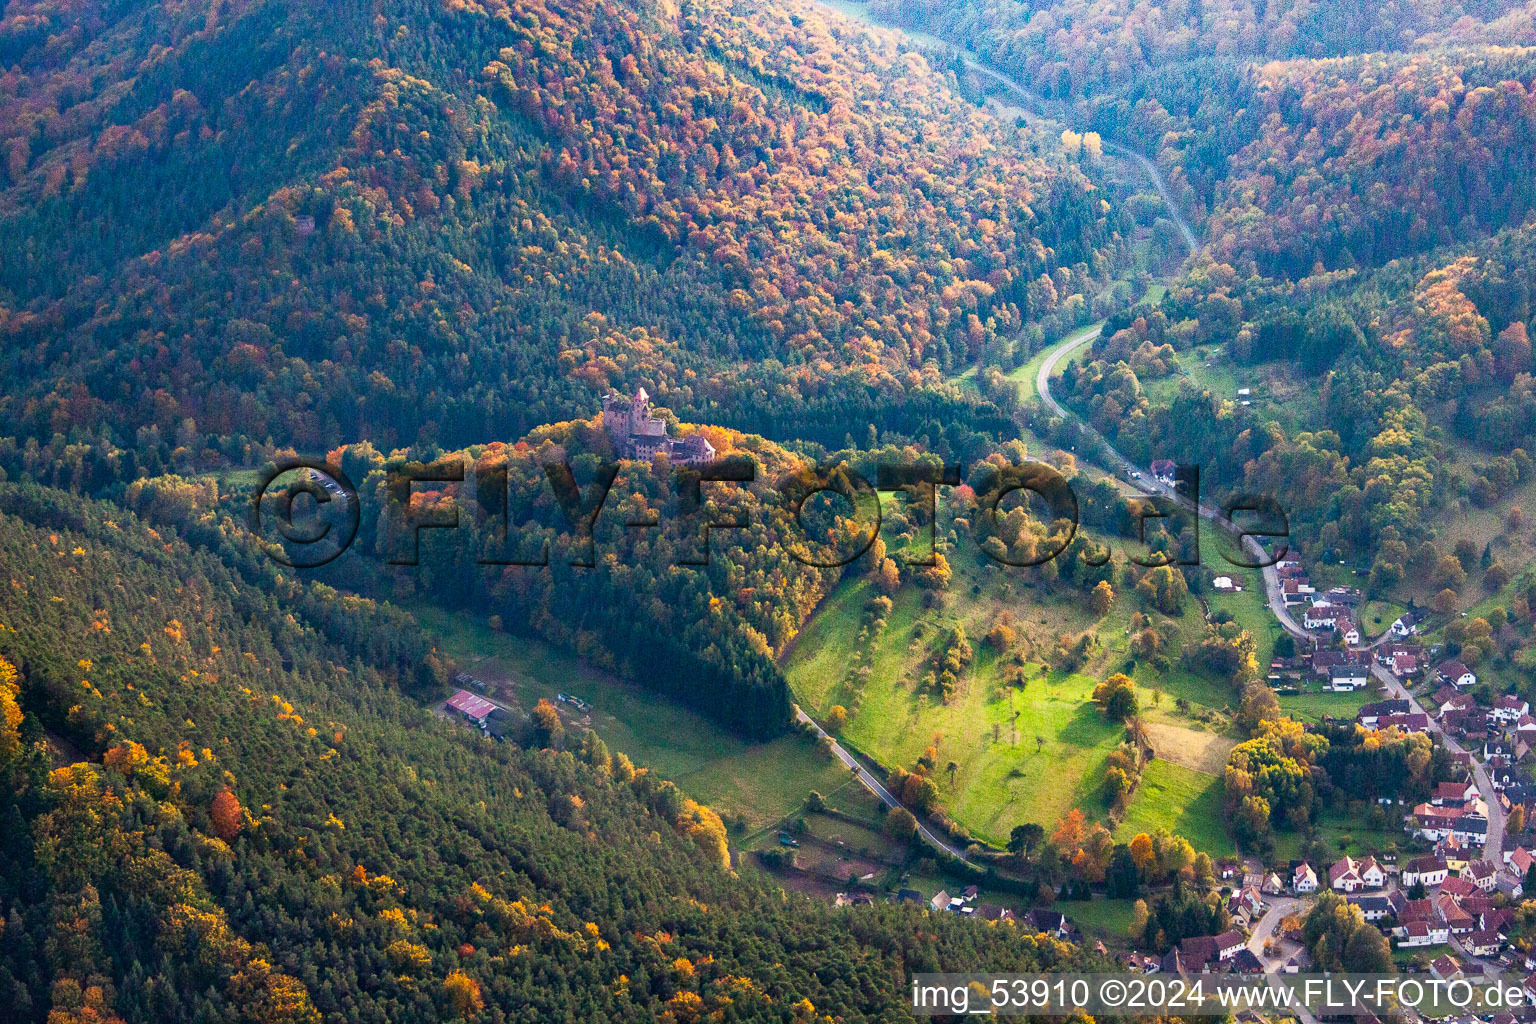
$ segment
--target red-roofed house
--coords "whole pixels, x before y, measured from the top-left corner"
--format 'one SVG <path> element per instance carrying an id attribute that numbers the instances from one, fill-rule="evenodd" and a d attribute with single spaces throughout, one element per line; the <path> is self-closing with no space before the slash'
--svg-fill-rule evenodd
<path id="1" fill-rule="evenodd" d="M 1432 800 L 1433 804 L 1439 806 L 1459 807 L 1467 802 L 1476 798 L 1478 794 L 1477 788 L 1472 781 L 1464 782 L 1441 782 L 1437 784 Z"/>
<path id="2" fill-rule="evenodd" d="M 464 690 L 459 690 L 445 702 L 445 707 L 461 715 L 465 720 L 483 728 L 491 712 L 496 709 L 496 705 L 485 698 Z"/>

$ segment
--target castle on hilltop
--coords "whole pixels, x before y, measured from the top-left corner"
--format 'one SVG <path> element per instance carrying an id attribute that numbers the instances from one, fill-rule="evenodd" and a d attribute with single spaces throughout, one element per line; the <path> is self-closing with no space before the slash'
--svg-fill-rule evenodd
<path id="1" fill-rule="evenodd" d="M 716 457 L 716 449 L 699 433 L 680 439 L 670 437 L 664 420 L 652 416 L 649 395 L 642 386 L 631 399 L 611 389 L 603 398 L 603 426 L 618 454 L 624 458 L 650 460 L 659 452 L 664 452 L 674 465 L 697 465 L 712 462 Z"/>

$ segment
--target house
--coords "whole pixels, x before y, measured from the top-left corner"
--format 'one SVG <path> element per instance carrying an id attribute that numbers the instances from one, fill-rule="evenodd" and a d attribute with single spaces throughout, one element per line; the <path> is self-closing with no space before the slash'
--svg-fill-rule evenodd
<path id="1" fill-rule="evenodd" d="M 1036 908 L 1025 913 L 1024 918 L 1025 923 L 1036 931 L 1052 935 L 1059 939 L 1066 939 L 1071 930 L 1071 925 L 1067 918 L 1059 912 L 1040 908 Z"/>
<path id="2" fill-rule="evenodd" d="M 1159 964 L 1158 973 L 1178 975 L 1182 976 L 1201 973 L 1205 966 L 1205 961 L 1200 959 L 1191 960 L 1177 946 L 1162 957 Z"/>
<path id="3" fill-rule="evenodd" d="M 1405 699 L 1392 699 L 1363 705 L 1357 713 L 1357 721 L 1367 728 L 1376 728 L 1380 719 L 1385 716 L 1406 714 L 1410 712 L 1411 706 L 1409 701 Z"/>
<path id="4" fill-rule="evenodd" d="M 1228 903 L 1228 911 L 1234 918 L 1246 924 L 1258 918 L 1264 910 L 1265 904 L 1259 889 L 1247 885 L 1239 892 L 1233 895 Z"/>
<path id="5" fill-rule="evenodd" d="M 1496 886 L 1496 871 L 1493 865 L 1487 860 L 1479 860 L 1470 864 L 1462 870 L 1461 877 L 1469 882 L 1485 893 L 1492 893 Z"/>
<path id="6" fill-rule="evenodd" d="M 1431 900 L 1427 898 L 1414 900 L 1407 898 L 1404 891 L 1400 889 L 1388 893 L 1386 897 L 1393 910 L 1397 926 L 1394 930 L 1394 934 L 1401 934 L 1402 927 L 1415 921 L 1428 922 L 1436 919 L 1436 914 Z"/>
<path id="7" fill-rule="evenodd" d="M 1489 737 L 1483 748 L 1484 760 L 1490 760 L 1500 758 L 1510 761 L 1518 760 L 1520 756 L 1516 740 L 1502 736 Z"/>
<path id="8" fill-rule="evenodd" d="M 1522 784 L 1525 780 L 1521 772 L 1513 763 L 1515 758 L 1502 754 L 1497 754 L 1489 757 L 1486 768 L 1494 789 L 1501 792 L 1512 786 Z"/>
<path id="9" fill-rule="evenodd" d="M 1160 958 L 1136 952 L 1132 952 L 1123 956 L 1122 960 L 1133 972 L 1144 974 L 1158 973 L 1161 969 L 1161 962 Z"/>
<path id="10" fill-rule="evenodd" d="M 1177 956 L 1176 966 L 1173 973 L 1182 973 L 1191 974 L 1203 972 L 1209 964 L 1218 962 L 1220 950 L 1215 936 L 1194 936 L 1183 939 L 1176 950 Z M 1164 973 L 1170 973 L 1168 961 L 1165 957 L 1163 968 Z"/>
<path id="11" fill-rule="evenodd" d="M 1497 916 L 1489 917 L 1495 910 L 1493 897 L 1480 891 L 1475 894 L 1464 897 L 1460 900 L 1460 905 L 1479 922 L 1480 927 L 1486 928 L 1499 923 Z"/>
<path id="12" fill-rule="evenodd" d="M 1375 728 L 1380 730 L 1397 729 L 1403 732 L 1423 732 L 1428 731 L 1430 722 L 1427 715 L 1423 713 L 1409 713 L 1384 716 L 1377 721 Z"/>
<path id="13" fill-rule="evenodd" d="M 1351 896 L 1346 901 L 1359 909 L 1364 919 L 1368 922 L 1376 922 L 1392 916 L 1394 911 L 1390 900 L 1385 896 Z"/>
<path id="14" fill-rule="evenodd" d="M 1351 660 L 1345 652 L 1328 650 L 1314 651 L 1310 658 L 1310 663 L 1314 675 L 1321 678 L 1330 678 L 1333 668 Z"/>
<path id="15" fill-rule="evenodd" d="M 1400 948 L 1422 947 L 1447 944 L 1449 940 L 1449 931 L 1443 923 L 1415 921 L 1403 927 L 1403 934 L 1398 943 Z"/>
<path id="16" fill-rule="evenodd" d="M 1444 882 L 1448 876 L 1449 870 L 1443 860 L 1432 856 L 1422 856 L 1413 859 L 1405 866 L 1401 874 L 1401 883 L 1405 888 L 1421 883 L 1427 887 L 1435 886 Z"/>
<path id="17" fill-rule="evenodd" d="M 1326 630 L 1331 631 L 1338 627 L 1339 621 L 1347 615 L 1345 610 L 1323 602 L 1312 604 L 1303 614 L 1303 625 L 1306 629 L 1315 631 Z"/>
<path id="18" fill-rule="evenodd" d="M 1457 710 L 1444 711 L 1441 715 L 1441 724 L 1445 731 L 1473 743 L 1481 742 L 1487 735 L 1487 727 L 1486 716 L 1475 709 L 1467 711 Z"/>
<path id="19" fill-rule="evenodd" d="M 445 708 L 460 715 L 465 721 L 480 728 L 485 729 L 487 721 L 492 711 L 496 710 L 497 705 L 482 697 L 464 690 L 459 690 L 445 702 Z"/>
<path id="20" fill-rule="evenodd" d="M 1331 865 L 1329 872 L 1330 888 L 1337 892 L 1352 893 L 1358 892 L 1365 887 L 1365 883 L 1359 872 L 1359 867 L 1353 858 L 1347 856 Z M 1378 876 L 1381 870 L 1377 868 Z"/>
<path id="21" fill-rule="evenodd" d="M 1415 611 L 1410 611 L 1396 619 L 1390 628 L 1393 635 L 1399 637 L 1406 637 L 1417 633 L 1420 621 L 1419 615 Z"/>
<path id="22" fill-rule="evenodd" d="M 1007 908 L 988 903 L 979 903 L 976 907 L 976 916 L 982 920 L 993 921 L 1004 921 L 1014 919 L 1013 911 Z"/>
<path id="23" fill-rule="evenodd" d="M 1285 578 L 1282 583 L 1282 596 L 1284 604 L 1288 606 L 1295 606 L 1309 601 L 1315 594 L 1315 589 L 1305 577 L 1297 577 Z"/>
<path id="24" fill-rule="evenodd" d="M 1265 877 L 1261 887 L 1261 892 L 1265 895 L 1281 895 L 1284 891 L 1284 884 L 1278 874 L 1274 872 L 1270 872 Z"/>
<path id="25" fill-rule="evenodd" d="M 1365 687 L 1369 680 L 1369 671 L 1366 665 L 1362 663 L 1346 663 L 1335 667 L 1330 670 L 1330 688 L 1335 691 L 1351 691 L 1360 689 Z"/>
<path id="26" fill-rule="evenodd" d="M 1517 697 L 1509 694 L 1498 698 L 1488 712 L 1489 718 L 1503 725 L 1511 725 L 1516 723 L 1524 716 L 1529 716 L 1530 708 L 1529 703 Z"/>
<path id="27" fill-rule="evenodd" d="M 1318 890 L 1318 878 L 1315 872 L 1309 864 L 1303 861 L 1294 868 L 1292 878 L 1292 890 L 1298 894 L 1312 893 Z"/>
<path id="28" fill-rule="evenodd" d="M 1471 933 L 1462 940 L 1463 948 L 1472 956 L 1485 958 L 1497 956 L 1503 944 L 1502 938 L 1497 930 L 1483 929 Z"/>
<path id="29" fill-rule="evenodd" d="M 1341 627 L 1344 629 L 1343 636 L 1344 643 L 1349 646 L 1355 646 L 1360 644 L 1362 637 L 1359 629 L 1355 625 L 1341 623 Z"/>
<path id="30" fill-rule="evenodd" d="M 945 911 L 949 909 L 952 899 L 945 890 L 940 890 L 930 901 L 931 908 L 937 911 Z"/>
<path id="31" fill-rule="evenodd" d="M 1230 973 L 1245 975 L 1257 975 L 1265 973 L 1263 964 L 1255 954 L 1244 946 L 1236 952 L 1231 958 L 1225 961 L 1227 969 Z"/>
<path id="32" fill-rule="evenodd" d="M 1476 685 L 1477 677 L 1459 660 L 1452 659 L 1441 663 L 1436 670 L 1440 678 L 1448 684 L 1460 690 L 1470 689 Z"/>
<path id="33" fill-rule="evenodd" d="M 1475 784 L 1469 780 L 1464 782 L 1441 782 L 1437 784 L 1432 800 L 1433 805 L 1439 806 L 1460 807 L 1469 801 L 1477 798 L 1478 794 Z"/>
<path id="34" fill-rule="evenodd" d="M 1460 964 L 1456 959 L 1448 954 L 1443 954 L 1433 960 L 1430 966 L 1430 972 L 1432 976 L 1443 981 L 1461 980 L 1464 976 Z"/>
<path id="35" fill-rule="evenodd" d="M 903 888 L 898 891 L 895 898 L 895 902 L 902 903 L 911 903 L 920 904 L 924 902 L 920 893 L 916 890 L 908 888 Z"/>
<path id="36" fill-rule="evenodd" d="M 1468 879 L 1458 875 L 1448 877 L 1441 885 L 1440 894 L 1451 898 L 1459 904 L 1461 900 L 1481 891 L 1478 886 Z"/>
<path id="37" fill-rule="evenodd" d="M 1217 959 L 1223 961 L 1230 960 L 1246 947 L 1246 940 L 1241 932 L 1234 930 L 1230 930 L 1215 937 L 1215 941 L 1217 952 Z"/>
<path id="38" fill-rule="evenodd" d="M 1461 871 L 1469 864 L 1475 854 L 1472 849 L 1472 844 L 1468 843 L 1454 835 L 1447 835 L 1436 844 L 1434 854 L 1446 863 L 1449 871 Z"/>
<path id="39" fill-rule="evenodd" d="M 1508 908 L 1492 908 L 1491 906 L 1479 915 L 1480 924 L 1484 930 L 1494 931 L 1506 936 L 1515 919 L 1515 912 Z"/>
<path id="40" fill-rule="evenodd" d="M 1517 738 L 1524 741 L 1528 746 L 1536 742 L 1536 717 L 1527 714 L 1520 717 L 1515 724 L 1515 729 Z"/>
<path id="41" fill-rule="evenodd" d="M 1452 830 L 1451 834 L 1467 843 L 1481 847 L 1486 844 L 1488 823 L 1486 817 L 1475 814 L 1466 814 L 1458 820 Z"/>
<path id="42" fill-rule="evenodd" d="M 1476 710 L 1476 702 L 1474 697 L 1470 694 L 1457 691 L 1454 687 L 1447 685 L 1442 685 L 1436 692 L 1433 698 L 1441 713 L 1460 712 L 1471 712 Z"/>
<path id="43" fill-rule="evenodd" d="M 1419 671 L 1418 659 L 1416 655 L 1410 654 L 1399 654 L 1392 657 L 1392 670 L 1399 678 L 1410 678 L 1416 676 Z"/>
<path id="44" fill-rule="evenodd" d="M 1459 906 L 1452 896 L 1443 893 L 1436 898 L 1436 908 L 1451 934 L 1459 936 L 1476 931 L 1477 923 L 1473 917 Z"/>

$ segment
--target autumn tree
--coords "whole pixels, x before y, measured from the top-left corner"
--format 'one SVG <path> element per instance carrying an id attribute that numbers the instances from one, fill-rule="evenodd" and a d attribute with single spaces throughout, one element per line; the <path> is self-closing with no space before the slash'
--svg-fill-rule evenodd
<path id="1" fill-rule="evenodd" d="M 485 1006 L 479 984 L 476 980 L 458 969 L 448 975 L 444 982 L 444 989 L 450 1004 L 458 1016 L 468 1018 L 480 1013 Z"/>
<path id="2" fill-rule="evenodd" d="M 536 740 L 541 747 L 557 748 L 563 739 L 564 733 L 563 725 L 557 709 L 545 698 L 540 698 L 532 712 L 532 719 Z"/>
<path id="3" fill-rule="evenodd" d="M 215 797 L 210 808 L 210 815 L 216 835 L 226 842 L 232 841 L 243 828 L 243 810 L 238 800 L 232 792 L 226 788 Z"/>
<path id="4" fill-rule="evenodd" d="M 1116 597 L 1113 587 L 1106 581 L 1101 580 L 1094 587 L 1090 593 L 1089 601 L 1091 609 L 1096 616 L 1101 617 L 1108 613 Z"/>

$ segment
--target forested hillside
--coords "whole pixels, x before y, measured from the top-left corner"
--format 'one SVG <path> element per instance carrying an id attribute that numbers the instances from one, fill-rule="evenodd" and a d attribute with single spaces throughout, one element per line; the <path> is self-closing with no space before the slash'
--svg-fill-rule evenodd
<path id="1" fill-rule="evenodd" d="M 1314 267 L 1369 265 L 1519 224 L 1530 211 L 1528 154 L 1533 136 L 1531 91 L 1536 72 L 1526 10 L 1507 0 L 1466 3 L 1207 3 L 1066 0 L 1052 3 L 942 6 L 871 4 L 879 17 L 924 28 L 969 46 L 1000 70 L 1044 95 L 1072 101 L 1065 115 L 1155 157 L 1189 216 L 1202 221 L 1209 250 L 1245 274 L 1299 278 Z"/>
<path id="2" fill-rule="evenodd" d="M 721 1011 L 736 1019 L 887 1019 L 903 1002 L 908 970 L 1023 969 L 1076 962 L 1071 947 L 1018 931 L 894 906 L 842 912 L 732 876 L 718 817 L 592 739 L 498 746 L 425 713 L 407 693 L 416 686 L 410 624 L 377 605 L 279 578 L 262 559 L 242 559 L 240 540 L 206 533 L 196 548 L 116 507 L 9 484 L 0 490 L 0 767 L 5 828 L 0 838 L 0 988 L 13 1020 L 180 1022 L 184 1021 L 693 1020 Z"/>
<path id="3" fill-rule="evenodd" d="M 106 6 L 10 3 L 0 27 L 0 144 L 7 161 L 0 201 L 0 326 L 9 388 L 0 399 L 0 436 L 78 442 L 83 486 L 169 468 L 256 463 L 272 444 L 312 450 L 367 436 L 382 447 L 473 444 L 593 411 L 604 387 L 644 385 L 681 414 L 774 435 L 844 440 L 850 421 L 936 438 L 998 421 L 943 385 L 944 374 L 1033 318 L 1083 319 L 1118 254 L 1120 225 L 1079 169 L 1022 155 L 1018 130 L 979 111 L 921 58 L 799 2 L 770 9 L 724 0 L 628 5 L 596 0 L 560 7 L 405 0 L 314 5 L 282 0 L 166 6 L 141 0 Z"/>

